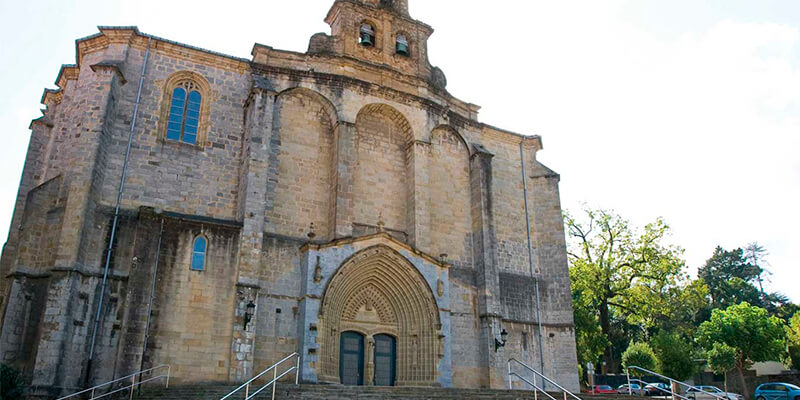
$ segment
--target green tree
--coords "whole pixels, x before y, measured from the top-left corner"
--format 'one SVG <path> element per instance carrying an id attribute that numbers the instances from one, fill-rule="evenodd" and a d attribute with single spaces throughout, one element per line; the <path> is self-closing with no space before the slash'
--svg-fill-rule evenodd
<path id="1" fill-rule="evenodd" d="M 693 360 L 695 354 L 695 350 L 692 342 L 686 339 L 676 332 L 669 332 L 662 330 L 652 338 L 651 344 L 659 362 L 659 368 L 661 373 L 672 378 L 679 380 L 684 380 L 692 377 L 698 368 Z"/>
<path id="2" fill-rule="evenodd" d="M 738 249 L 728 251 L 720 247 L 716 248 L 713 255 L 698 271 L 698 276 L 708 285 L 712 308 L 723 308 L 744 302 L 767 309 L 769 313 L 786 321 L 800 309 L 797 305 L 793 304 L 788 297 L 780 293 L 773 293 L 765 292 L 763 288 L 764 276 L 770 274 L 764 267 L 767 263 L 765 258 L 768 254 L 764 247 L 755 243 L 750 243 L 744 250 Z"/>
<path id="3" fill-rule="evenodd" d="M 573 290 L 579 293 L 581 302 L 587 308 L 595 310 L 602 334 L 609 342 L 604 351 L 604 358 L 608 368 L 613 371 L 617 369 L 610 344 L 616 342 L 617 335 L 612 331 L 613 318 L 622 319 L 633 325 L 646 329 L 672 317 L 673 310 L 681 309 L 681 302 L 675 299 L 688 287 L 688 278 L 683 272 L 682 249 L 664 243 L 669 233 L 669 227 L 661 218 L 639 229 L 633 228 L 627 220 L 610 211 L 587 209 L 583 213 L 580 220 L 565 212 L 565 221 L 570 240 L 568 252 L 570 261 Z M 705 293 L 697 297 L 702 301 Z"/>
<path id="4" fill-rule="evenodd" d="M 716 342 L 707 353 L 707 361 L 710 369 L 716 374 L 722 374 L 724 377 L 725 392 L 728 392 L 728 373 L 736 367 L 737 357 L 737 353 L 735 349 L 723 343 Z"/>
<path id="5" fill-rule="evenodd" d="M 767 263 L 766 258 L 769 254 L 767 250 L 756 242 L 752 242 L 745 247 L 744 251 L 745 257 L 750 264 L 760 268 L 760 272 L 756 279 L 762 296 L 766 293 L 763 288 L 763 281 L 764 275 L 771 275 L 766 269 L 765 266 Z"/>
<path id="6" fill-rule="evenodd" d="M 622 355 L 622 363 L 624 368 L 626 368 L 634 366 L 649 370 L 654 370 L 658 364 L 658 360 L 652 348 L 647 343 L 641 342 L 631 342 L 626 351 Z M 631 370 L 630 373 L 636 376 L 642 376 L 644 372 L 636 370 Z"/>
<path id="7" fill-rule="evenodd" d="M 718 246 L 712 255 L 698 271 L 698 277 L 703 279 L 708 287 L 713 308 L 723 308 L 746 301 L 751 304 L 762 304 L 761 292 L 752 284 L 759 279 L 763 270 L 759 267 L 750 263 L 744 255 L 744 251 L 740 249 L 728 251 Z"/>
<path id="8" fill-rule="evenodd" d="M 787 331 L 788 335 L 788 352 L 786 360 L 786 363 L 789 368 L 800 369 L 800 312 L 797 312 L 791 319 Z"/>
<path id="9" fill-rule="evenodd" d="M 604 350 L 609 344 L 607 337 L 601 331 L 596 309 L 587 306 L 583 301 L 583 297 L 579 291 L 573 290 L 573 298 L 574 320 L 576 332 L 576 343 L 579 366 L 584 366 L 588 361 L 598 365 L 598 359 L 602 355 Z"/>
<path id="10" fill-rule="evenodd" d="M 713 310 L 710 320 L 703 323 L 698 329 L 696 339 L 699 344 L 707 350 L 712 350 L 715 343 L 725 344 L 735 349 L 737 355 L 736 360 L 736 366 L 745 394 L 749 396 L 749 392 L 744 378 L 744 371 L 754 363 L 781 359 L 785 350 L 786 336 L 786 326 L 784 322 L 776 317 L 769 315 L 766 309 L 754 306 L 744 302 L 740 304 L 731 306 L 724 310 L 717 309 Z"/>

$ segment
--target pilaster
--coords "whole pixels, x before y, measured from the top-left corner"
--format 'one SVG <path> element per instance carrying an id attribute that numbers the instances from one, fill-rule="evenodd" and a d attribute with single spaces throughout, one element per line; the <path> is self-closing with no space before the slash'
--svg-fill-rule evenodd
<path id="1" fill-rule="evenodd" d="M 261 261 L 267 202 L 267 196 L 275 193 L 267 193 L 268 170 L 269 166 L 270 142 L 273 129 L 273 114 L 276 95 L 275 91 L 262 85 L 254 84 L 251 95 L 245 108 L 245 140 L 242 163 L 242 169 L 239 211 L 243 224 L 241 232 L 239 255 L 239 281 L 251 281 L 257 279 Z"/>
<path id="2" fill-rule="evenodd" d="M 249 99 L 245 106 L 245 121 L 244 146 L 242 161 L 239 213 L 242 223 L 239 245 L 239 258 L 237 272 L 237 290 L 234 313 L 234 323 L 232 330 L 229 380 L 239 382 L 247 379 L 253 374 L 255 346 L 257 307 L 260 288 L 258 284 L 262 258 L 266 211 L 268 204 L 268 196 L 274 196 L 274 193 L 268 193 L 269 163 L 273 130 L 274 108 L 277 93 L 265 79 L 254 76 L 254 82 Z"/>
<path id="3" fill-rule="evenodd" d="M 411 245 L 424 252 L 430 252 L 430 181 L 429 176 L 430 142 L 416 141 L 411 144 L 408 176 L 409 194 L 407 213 L 408 227 Z"/>
<path id="4" fill-rule="evenodd" d="M 234 312 L 234 322 L 231 347 L 231 360 L 229 376 L 229 380 L 236 382 L 242 382 L 252 377 L 256 371 L 254 371 L 254 363 L 256 328 L 256 317 L 258 314 L 258 299 L 259 289 L 256 287 L 250 287 L 239 284 L 237 287 L 236 300 Z"/>
<path id="5" fill-rule="evenodd" d="M 334 222 L 335 230 L 335 238 L 347 237 L 352 235 L 352 224 L 354 217 L 354 204 L 353 181 L 357 159 L 357 155 L 355 147 L 356 127 L 353 123 L 343 121 L 339 121 L 336 131 L 336 172 L 337 170 L 336 183 L 335 214 Z"/>
<path id="6" fill-rule="evenodd" d="M 476 281 L 478 292 L 478 311 L 481 327 L 481 356 L 483 363 L 487 368 L 486 377 L 487 381 L 482 383 L 483 386 L 493 388 L 502 387 L 503 378 L 498 374 L 503 362 L 502 356 L 503 349 L 496 351 L 494 344 L 495 338 L 500 338 L 501 324 L 501 306 L 499 298 L 499 278 L 497 273 L 496 238 L 492 206 L 493 202 L 492 189 L 492 160 L 495 156 L 479 145 L 475 145 L 475 152 L 470 159 L 470 188 L 472 204 L 473 230 L 473 246 L 476 274 Z"/>

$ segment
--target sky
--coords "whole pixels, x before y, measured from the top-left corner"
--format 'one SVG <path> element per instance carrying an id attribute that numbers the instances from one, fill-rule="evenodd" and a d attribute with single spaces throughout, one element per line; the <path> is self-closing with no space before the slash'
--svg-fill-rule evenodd
<path id="1" fill-rule="evenodd" d="M 620 0 L 552 1 L 530 0 L 409 0 L 411 15 L 436 29 L 429 42 L 429 60 L 447 74 L 449 92 L 458 98 L 481 106 L 480 121 L 518 132 L 543 136 L 544 147 L 537 159 L 561 174 L 562 207 L 575 212 L 583 206 L 612 209 L 640 226 L 662 216 L 672 228 L 671 242 L 684 248 L 686 261 L 692 273 L 709 258 L 717 245 L 730 249 L 757 242 L 768 250 L 769 290 L 780 291 L 800 303 L 800 261 L 792 255 L 800 246 L 800 3 L 794 0 Z M 0 149 L 0 238 L 6 238 L 27 146 L 30 120 L 40 116 L 42 89 L 52 88 L 61 63 L 75 63 L 75 39 L 96 33 L 98 25 L 137 25 L 142 32 L 248 59 L 254 42 L 282 49 L 305 52 L 311 34 L 330 31 L 323 20 L 333 0 L 255 1 L 88 1 L 65 0 L 21 1 L 0 0 L 0 87 L 0 124 L 4 141 Z"/>

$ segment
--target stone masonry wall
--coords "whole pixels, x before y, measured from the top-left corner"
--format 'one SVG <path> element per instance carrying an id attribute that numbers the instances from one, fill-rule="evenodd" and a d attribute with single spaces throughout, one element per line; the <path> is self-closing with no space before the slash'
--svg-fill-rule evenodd
<path id="1" fill-rule="evenodd" d="M 456 133 L 446 129 L 436 129 L 431 134 L 432 149 L 429 169 L 430 181 L 430 221 L 431 253 L 437 256 L 446 254 L 449 261 L 459 266 L 472 266 L 471 239 L 470 233 L 472 224 L 470 209 L 469 176 L 469 168 L 468 164 L 469 150 Z"/>
<path id="2" fill-rule="evenodd" d="M 321 236 L 329 237 L 332 224 L 330 212 L 333 187 L 332 175 L 333 165 L 333 121 L 321 101 L 302 90 L 296 90 L 280 95 L 275 106 L 273 122 L 273 154 L 270 158 L 270 170 L 274 171 L 277 182 L 269 185 L 269 191 L 275 193 L 275 199 L 267 208 L 267 230 L 284 235 L 304 237 L 312 221 Z"/>
<path id="3" fill-rule="evenodd" d="M 126 209 L 148 206 L 178 213 L 200 215 L 221 219 L 235 219 L 237 212 L 239 158 L 241 154 L 243 129 L 243 109 L 251 83 L 245 64 L 232 66 L 195 58 L 188 54 L 178 57 L 165 46 L 157 44 L 151 50 L 140 102 L 134 145 L 132 149 L 123 205 Z M 210 91 L 203 100 L 209 103 L 208 127 L 197 137 L 206 139 L 196 145 L 165 140 L 164 125 L 158 122 L 165 119 L 166 82 L 174 74 L 187 71 L 195 73 L 208 83 Z M 131 82 L 125 86 L 119 106 L 119 115 L 114 121 L 115 139 L 106 150 L 115 160 L 109 163 L 100 199 L 106 204 L 113 205 L 121 173 L 122 163 L 133 113 L 137 86 L 145 51 L 144 45 L 129 48 L 123 70 Z"/>
<path id="4" fill-rule="evenodd" d="M 175 382 L 190 381 L 227 382 L 230 363 L 231 332 L 234 320 L 233 312 L 236 296 L 235 274 L 238 230 L 203 224 L 173 224 L 166 227 L 163 237 L 150 337 L 145 361 L 151 365 L 170 364 Z M 200 234 L 208 238 L 207 255 L 205 269 L 201 271 L 190 270 L 190 264 L 193 241 Z"/>
<path id="5" fill-rule="evenodd" d="M 357 137 L 355 145 L 357 154 L 357 167 L 353 184 L 355 212 L 353 223 L 376 225 L 381 215 L 386 228 L 407 232 L 407 167 L 408 147 L 412 138 L 403 130 L 403 126 L 385 109 L 361 112 L 356 123 Z"/>

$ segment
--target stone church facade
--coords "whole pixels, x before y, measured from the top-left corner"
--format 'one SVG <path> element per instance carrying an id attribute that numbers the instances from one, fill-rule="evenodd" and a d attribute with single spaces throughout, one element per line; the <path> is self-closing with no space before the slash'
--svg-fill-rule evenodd
<path id="1" fill-rule="evenodd" d="M 99 27 L 99 33 L 76 41 L 77 64 L 62 66 L 54 89 L 45 89 L 43 116 L 31 122 L 32 133 L 9 236 L 1 257 L 1 360 L 20 369 L 36 395 L 64 393 L 160 364 L 170 364 L 174 383 L 240 382 L 295 351 L 299 354 L 303 382 L 458 387 L 505 387 L 507 359 L 516 358 L 538 368 L 543 358 L 545 374 L 573 390 L 578 386 L 572 306 L 558 187 L 559 176 L 535 160 L 542 138 L 515 134 L 477 121 L 478 107 L 449 95 L 443 70 L 429 65 L 426 42 L 433 28 L 409 16 L 406 0 L 336 0 L 326 17 L 332 34 L 315 33 L 305 54 L 255 44 L 251 59 L 242 59 L 144 34 L 133 27 Z M 526 223 L 530 226 L 533 263 L 529 263 Z M 506 346 L 495 345 L 506 331 Z M 525 189 L 530 211 L 526 222 Z"/>

